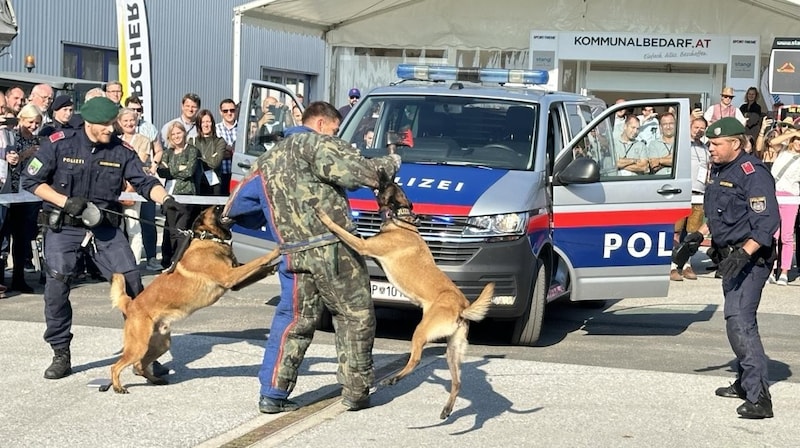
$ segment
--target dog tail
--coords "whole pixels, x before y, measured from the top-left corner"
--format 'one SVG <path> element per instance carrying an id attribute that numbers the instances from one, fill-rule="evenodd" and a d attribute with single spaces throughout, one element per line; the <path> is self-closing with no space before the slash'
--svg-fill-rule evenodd
<path id="1" fill-rule="evenodd" d="M 494 281 L 486 285 L 479 297 L 461 312 L 461 317 L 468 320 L 475 322 L 481 321 L 486 315 L 491 305 L 491 300 L 494 294 Z"/>
<path id="2" fill-rule="evenodd" d="M 125 315 L 128 306 L 131 301 L 131 297 L 126 294 L 125 289 L 125 279 L 123 275 L 119 273 L 113 273 L 111 281 L 110 296 L 113 306 L 119 309 Z"/>

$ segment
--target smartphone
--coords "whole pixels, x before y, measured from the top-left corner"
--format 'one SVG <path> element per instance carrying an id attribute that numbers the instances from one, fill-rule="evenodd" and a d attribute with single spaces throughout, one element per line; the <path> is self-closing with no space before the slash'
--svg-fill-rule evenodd
<path id="1" fill-rule="evenodd" d="M 693 109 L 702 109 L 702 104 L 699 102 L 695 102 L 693 105 Z"/>
<path id="2" fill-rule="evenodd" d="M 0 125 L 4 125 L 9 128 L 18 126 L 18 118 L 16 117 L 3 117 L 1 118 L 0 119 Z"/>

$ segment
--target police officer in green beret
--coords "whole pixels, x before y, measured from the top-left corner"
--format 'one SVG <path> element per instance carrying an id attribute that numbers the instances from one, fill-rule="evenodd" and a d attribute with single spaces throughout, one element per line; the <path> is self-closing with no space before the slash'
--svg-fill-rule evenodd
<path id="1" fill-rule="evenodd" d="M 44 243 L 46 281 L 44 294 L 46 329 L 44 338 L 54 351 L 52 363 L 43 373 L 46 379 L 59 379 L 71 374 L 70 343 L 73 336 L 71 332 L 72 310 L 69 297 L 77 255 L 81 247 L 89 247 L 92 259 L 107 280 L 115 271 L 124 275 L 128 294 L 134 298 L 143 288 L 137 264 L 128 242 L 120 228 L 122 207 L 118 200 L 126 180 L 144 197 L 161 204 L 165 209 L 176 208 L 177 203 L 154 177 L 146 175 L 140 160 L 115 133 L 114 126 L 119 110 L 118 106 L 107 98 L 99 97 L 88 100 L 80 110 L 85 126 L 75 129 L 61 128 L 42 141 L 41 147 L 22 174 L 21 186 L 43 200 L 43 220 L 48 227 Z"/>
<path id="2" fill-rule="evenodd" d="M 727 117 L 714 122 L 706 131 L 712 165 L 704 197 L 704 210 L 714 249 L 724 257 L 719 263 L 718 272 L 722 277 L 722 283 L 727 336 L 736 358 L 737 379 L 730 386 L 718 388 L 715 393 L 719 396 L 744 400 L 736 412 L 743 418 L 759 419 L 773 417 L 772 401 L 768 386 L 767 358 L 760 338 L 756 316 L 762 293 L 775 257 L 775 242 L 773 237 L 779 225 L 779 212 L 775 191 L 775 181 L 768 168 L 757 158 L 745 152 L 746 139 L 744 126 L 735 118 Z"/>

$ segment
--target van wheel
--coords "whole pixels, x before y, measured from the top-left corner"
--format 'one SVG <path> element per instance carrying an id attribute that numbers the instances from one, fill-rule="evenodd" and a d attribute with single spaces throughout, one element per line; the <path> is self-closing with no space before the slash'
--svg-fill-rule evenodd
<path id="1" fill-rule="evenodd" d="M 546 270 L 544 264 L 539 260 L 537 260 L 533 286 L 527 310 L 515 323 L 511 343 L 514 345 L 533 346 L 538 340 L 540 336 L 546 302 L 546 295 L 547 291 L 546 282 Z"/>
<path id="2" fill-rule="evenodd" d="M 327 332 L 333 332 L 334 329 L 333 324 L 332 314 L 330 312 L 327 308 L 323 307 L 323 310 L 318 321 L 317 320 L 316 330 Z"/>

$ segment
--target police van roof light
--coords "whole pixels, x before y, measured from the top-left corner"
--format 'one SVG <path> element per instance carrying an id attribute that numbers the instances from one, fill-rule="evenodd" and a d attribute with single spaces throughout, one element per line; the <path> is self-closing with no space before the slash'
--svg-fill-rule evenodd
<path id="1" fill-rule="evenodd" d="M 476 82 L 530 84 L 546 84 L 549 80 L 549 72 L 542 70 L 528 70 L 466 67 L 401 64 L 397 67 L 397 77 L 404 80 L 441 81 L 461 81 Z"/>

